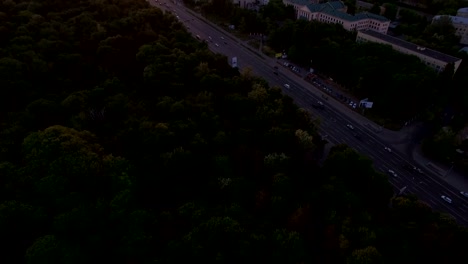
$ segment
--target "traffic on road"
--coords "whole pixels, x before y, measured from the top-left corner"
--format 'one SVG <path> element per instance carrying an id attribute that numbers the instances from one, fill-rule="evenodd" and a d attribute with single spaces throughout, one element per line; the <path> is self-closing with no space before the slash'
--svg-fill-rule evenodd
<path id="1" fill-rule="evenodd" d="M 319 133 L 332 144 L 346 144 L 372 159 L 376 169 L 389 176 L 389 181 L 394 187 L 396 192 L 402 191 L 406 194 L 413 193 L 435 210 L 449 214 L 462 225 L 468 226 L 468 194 L 462 190 L 458 190 L 430 171 L 421 169 L 411 163 L 411 159 L 404 154 L 390 148 L 390 144 L 379 138 L 364 123 L 356 121 L 363 117 L 357 118 L 357 113 L 353 110 L 355 102 L 351 105 L 345 104 L 334 99 L 328 99 L 327 93 L 322 89 L 298 76 L 297 72 L 289 71 L 278 67 L 275 59 L 260 56 L 227 32 L 199 16 L 178 3 L 149 0 L 153 4 L 164 10 L 177 14 L 179 19 L 192 34 L 201 40 L 205 40 L 209 48 L 214 52 L 222 54 L 229 58 L 236 57 L 236 62 L 239 69 L 249 67 L 255 75 L 261 76 L 273 86 L 282 87 L 285 94 L 293 98 L 297 105 L 309 111 L 314 119 L 320 119 Z"/>

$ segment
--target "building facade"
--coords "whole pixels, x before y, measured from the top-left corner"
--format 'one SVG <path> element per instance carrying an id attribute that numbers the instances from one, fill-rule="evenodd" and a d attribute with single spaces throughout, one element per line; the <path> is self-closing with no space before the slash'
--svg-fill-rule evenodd
<path id="1" fill-rule="evenodd" d="M 457 15 L 455 16 L 461 17 L 468 18 L 468 7 L 464 7 L 466 8 L 461 8 L 457 11 Z"/>
<path id="2" fill-rule="evenodd" d="M 369 30 L 358 31 L 356 42 L 371 42 L 383 44 L 392 46 L 393 49 L 399 52 L 404 54 L 413 55 L 417 57 L 424 63 L 438 72 L 440 72 L 444 70 L 448 64 L 453 63 L 454 69 L 455 73 L 463 60 L 437 51 L 425 48 L 398 38 L 393 37 L 388 35 Z"/>
<path id="3" fill-rule="evenodd" d="M 438 20 L 443 17 L 449 17 L 453 26 L 454 26 L 455 30 L 455 35 L 459 36 L 460 38 L 460 43 L 463 44 L 468 45 L 468 8 L 462 8 L 457 11 L 457 15 L 455 16 L 434 16 L 432 23 L 436 22 Z"/>
<path id="4" fill-rule="evenodd" d="M 284 4 L 288 6 L 293 6 L 296 13 L 296 19 L 304 19 L 310 21 L 314 20 L 326 23 L 342 24 L 343 28 L 349 31 L 358 30 L 373 30 L 385 34 L 386 34 L 391 21 L 382 16 L 366 12 L 359 13 L 354 16 L 346 13 L 347 9 L 343 2 L 339 1 L 332 1 L 320 4 L 319 5 L 318 0 L 313 0 L 309 1 L 305 0 L 283 0 Z"/>

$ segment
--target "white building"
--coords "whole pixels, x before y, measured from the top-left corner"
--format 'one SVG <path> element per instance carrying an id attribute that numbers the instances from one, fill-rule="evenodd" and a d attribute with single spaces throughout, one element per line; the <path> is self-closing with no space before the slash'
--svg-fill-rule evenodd
<path id="1" fill-rule="evenodd" d="M 468 7 L 464 7 L 466 8 L 460 8 L 457 12 L 457 16 L 460 17 L 468 18 Z"/>
<path id="2" fill-rule="evenodd" d="M 349 31 L 356 30 L 365 30 L 367 29 L 376 31 L 385 34 L 387 33 L 390 24 L 390 20 L 382 16 L 366 12 L 359 13 L 354 16 L 346 13 L 347 9 L 345 5 L 340 1 L 333 1 L 321 4 L 316 3 L 317 0 L 310 1 L 302 0 L 283 0 L 284 4 L 288 6 L 293 6 L 296 12 L 297 19 L 316 20 L 321 22 L 330 23 L 341 24 L 343 28 Z"/>
<path id="3" fill-rule="evenodd" d="M 465 45 L 468 44 L 468 8 L 462 8 L 457 11 L 457 15 L 455 16 L 434 16 L 432 23 L 433 23 L 438 20 L 442 17 L 449 17 L 456 31 L 455 30 L 455 35 L 459 36 L 460 38 L 460 43 Z"/>
<path id="4" fill-rule="evenodd" d="M 358 31 L 356 42 L 366 42 L 366 41 L 383 44 L 390 45 L 395 50 L 405 54 L 417 56 L 421 61 L 438 72 L 440 72 L 444 70 L 448 64 L 453 63 L 454 67 L 454 74 L 460 66 L 462 59 L 461 59 L 433 50 L 423 47 L 417 45 L 388 35 L 369 30 Z"/>

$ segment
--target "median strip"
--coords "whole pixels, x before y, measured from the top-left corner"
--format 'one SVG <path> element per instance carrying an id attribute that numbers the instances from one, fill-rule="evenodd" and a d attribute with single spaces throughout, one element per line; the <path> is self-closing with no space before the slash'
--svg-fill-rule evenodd
<path id="1" fill-rule="evenodd" d="M 263 60 L 265 60 L 265 59 L 262 55 L 246 46 L 244 44 L 240 44 L 241 46 L 245 48 L 259 57 Z"/>

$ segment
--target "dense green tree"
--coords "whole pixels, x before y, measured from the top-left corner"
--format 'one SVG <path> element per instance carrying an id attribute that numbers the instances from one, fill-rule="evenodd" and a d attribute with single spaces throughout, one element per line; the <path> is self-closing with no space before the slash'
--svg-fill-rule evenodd
<path id="1" fill-rule="evenodd" d="M 393 21 L 394 19 L 395 21 L 396 17 L 398 11 L 398 7 L 394 4 L 385 3 L 384 6 L 385 10 L 383 15 L 387 18 Z"/>
<path id="2" fill-rule="evenodd" d="M 354 251 L 347 261 L 348 264 L 376 264 L 383 263 L 382 259 L 380 254 L 375 247 L 370 246 L 363 249 L 359 249 Z"/>
<path id="3" fill-rule="evenodd" d="M 381 10 L 380 3 L 376 2 L 375 2 L 372 7 L 369 11 L 369 12 L 379 15 L 381 14 Z"/>
<path id="4" fill-rule="evenodd" d="M 435 213 L 415 197 L 398 197 L 391 200 L 392 190 L 385 176 L 373 170 L 371 161 L 345 146 L 336 146 L 322 167 L 315 158 L 321 149 L 320 138 L 308 112 L 297 107 L 292 99 L 245 68 L 241 73 L 229 66 L 225 57 L 208 51 L 206 46 L 193 39 L 173 16 L 138 0 L 116 1 L 3 1 L 0 5 L 0 68 L 0 82 L 6 86 L 0 109 L 0 236 L 2 241 L 1 260 L 6 263 L 148 263 L 152 262 L 177 263 L 198 260 L 210 263 L 248 262 L 297 263 L 360 263 L 369 262 L 402 263 L 402 259 L 436 261 L 444 263 L 465 262 L 467 233 L 448 216 Z M 404 66 L 388 63 L 378 69 L 377 61 L 397 56 L 383 46 L 354 44 L 354 34 L 345 31 L 339 26 L 288 20 L 294 13 L 292 7 L 285 8 L 280 1 L 272 1 L 258 13 L 233 7 L 229 1 L 191 3 L 204 9 L 206 15 L 220 14 L 237 26 L 243 20 L 247 31 L 268 33 L 273 47 L 290 53 L 298 62 L 327 70 L 336 79 L 356 86 L 356 92 L 380 96 L 372 87 L 386 77 L 382 90 L 392 90 L 411 82 L 416 93 L 434 79 L 413 58 L 401 57 Z M 349 67 L 361 71 L 344 75 Z M 454 85 L 458 85 L 462 77 L 455 76 Z"/>

